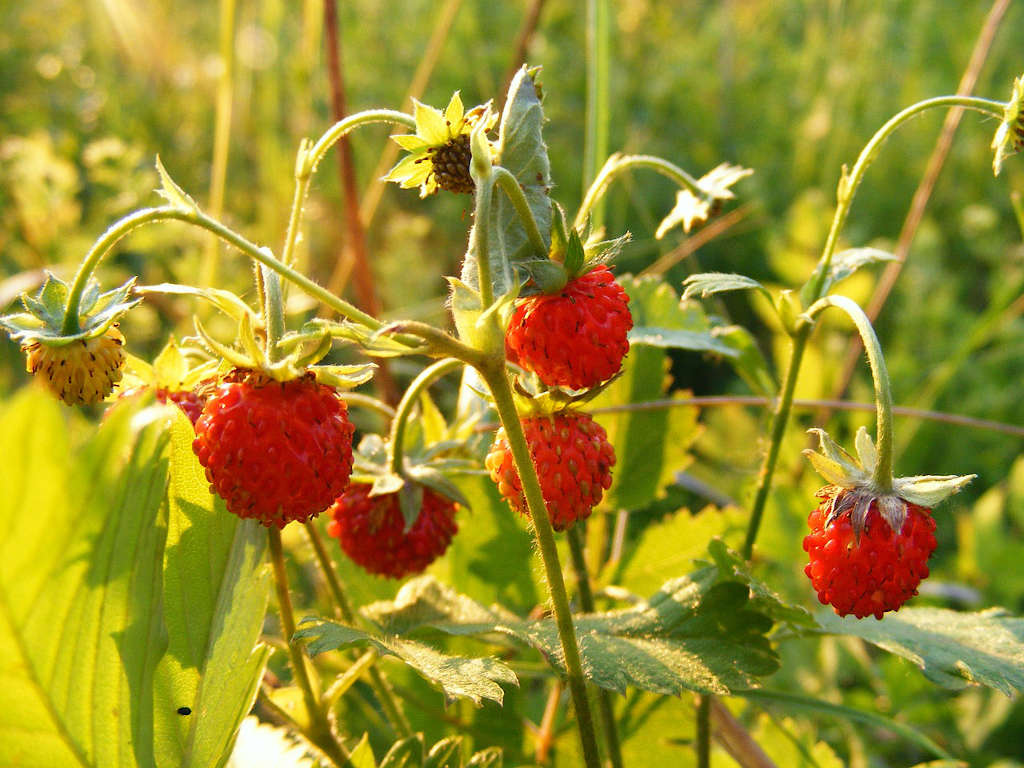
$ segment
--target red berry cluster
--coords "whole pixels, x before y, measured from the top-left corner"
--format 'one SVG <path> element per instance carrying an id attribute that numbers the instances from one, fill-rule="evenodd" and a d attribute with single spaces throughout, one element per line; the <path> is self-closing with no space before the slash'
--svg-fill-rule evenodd
<path id="1" fill-rule="evenodd" d="M 530 296 L 518 302 L 507 329 L 505 339 L 506 356 L 509 360 L 534 373 L 547 387 L 559 386 L 579 390 L 594 387 L 618 373 L 629 346 L 627 335 L 633 324 L 626 293 L 603 264 L 568 282 L 559 293 Z"/>
<path id="2" fill-rule="evenodd" d="M 929 573 L 927 561 L 937 545 L 934 533 L 936 526 L 929 509 L 908 503 L 906 519 L 900 532 L 894 532 L 879 512 L 875 501 L 871 502 L 864 528 L 859 537 L 855 534 L 850 511 L 843 512 L 829 523 L 828 518 L 835 496 L 843 491 L 835 486 L 828 486 L 817 492 L 822 502 L 807 518 L 812 532 L 804 538 L 803 547 L 811 559 L 805 570 L 822 604 L 830 604 L 841 617 L 852 613 L 859 619 L 873 614 L 879 620 L 886 611 L 895 611 L 917 592 L 918 585 Z"/>
<path id="3" fill-rule="evenodd" d="M 329 534 L 338 539 L 342 549 L 352 560 L 371 573 L 397 579 L 413 573 L 419 573 L 445 552 L 458 528 L 455 519 L 457 504 L 427 487 L 423 489 L 422 506 L 415 522 L 407 532 L 396 493 L 370 496 L 371 484 L 356 483 L 351 485 L 328 510 L 331 518 L 327 528 Z"/>
<path id="4" fill-rule="evenodd" d="M 533 462 L 540 480 L 543 497 L 554 529 L 558 531 L 565 530 L 578 520 L 587 518 L 612 482 L 611 468 L 615 463 L 614 451 L 603 428 L 587 414 L 569 411 L 565 411 L 549 416 L 527 418 L 522 421 Z M 499 429 L 486 460 L 486 465 L 501 494 L 512 507 L 525 514 L 528 510 L 519 476 L 503 429 Z"/>
<path id="5" fill-rule="evenodd" d="M 263 525 L 282 527 L 294 519 L 303 522 L 325 510 L 346 487 L 351 473 L 353 427 L 347 417 L 347 409 L 333 388 L 318 383 L 311 375 L 285 382 L 272 381 L 257 374 L 238 372 L 236 380 L 221 384 L 208 399 L 195 425 L 194 452 L 205 469 L 212 491 L 225 500 L 228 510 L 243 518 L 257 518 Z"/>

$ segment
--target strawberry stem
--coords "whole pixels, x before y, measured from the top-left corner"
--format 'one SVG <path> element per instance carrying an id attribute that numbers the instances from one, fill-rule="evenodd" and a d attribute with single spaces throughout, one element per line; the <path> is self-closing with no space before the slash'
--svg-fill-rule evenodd
<path id="1" fill-rule="evenodd" d="M 388 447 L 388 467 L 393 474 L 403 476 L 403 457 L 405 433 L 409 418 L 422 393 L 436 380 L 450 372 L 461 368 L 464 364 L 461 359 L 447 358 L 434 363 L 422 371 L 409 385 L 397 407 L 395 416 L 392 421 Z"/>
<path id="2" fill-rule="evenodd" d="M 689 190 L 698 197 L 704 197 L 708 194 L 700 187 L 696 179 L 680 167 L 660 157 L 649 155 L 622 155 L 617 153 L 610 156 L 588 189 L 574 221 L 574 228 L 580 230 L 585 226 L 588 216 L 605 194 L 615 178 L 631 168 L 647 168 L 658 172 L 677 183 L 681 187 Z"/>
<path id="3" fill-rule="evenodd" d="M 562 649 L 568 682 L 572 697 L 583 750 L 584 762 L 587 768 L 601 768 L 593 717 L 591 712 L 576 634 L 554 536 L 539 481 L 522 425 L 514 404 L 513 395 L 503 360 L 491 361 L 477 368 L 490 390 L 519 475 L 544 564 L 548 587 Z"/>
<path id="4" fill-rule="evenodd" d="M 490 225 L 488 220 L 493 196 L 493 173 L 478 179 L 474 174 L 476 187 L 473 235 L 471 247 L 477 258 L 477 289 L 481 298 L 481 306 L 484 311 L 494 303 L 494 296 L 491 271 L 489 235 Z"/>
<path id="5" fill-rule="evenodd" d="M 289 590 L 280 531 L 277 527 L 268 527 L 269 549 L 274 575 L 283 635 L 287 646 L 295 680 L 302 692 L 309 724 L 304 734 L 338 766 L 349 765 L 348 753 L 335 736 L 323 708 L 319 694 L 314 687 L 302 648 L 294 638 L 296 627 Z"/>
<path id="6" fill-rule="evenodd" d="M 830 295 L 815 302 L 806 312 L 806 316 L 812 319 L 829 307 L 835 307 L 844 311 L 854 323 L 859 333 L 866 351 L 874 383 L 877 417 L 877 429 L 876 440 L 878 459 L 872 475 L 872 485 L 879 493 L 890 493 L 892 489 L 893 425 L 892 411 L 893 407 L 890 381 L 880 344 L 868 317 L 856 302 L 844 296 Z"/>
<path id="7" fill-rule="evenodd" d="M 278 344 L 285 332 L 285 321 L 280 277 L 265 266 L 260 265 L 260 273 L 264 303 L 263 309 L 267 335 L 266 339 L 265 352 L 268 362 L 273 363 L 279 358 Z"/>
<path id="8" fill-rule="evenodd" d="M 519 181 L 512 173 L 502 166 L 493 166 L 492 171 L 492 176 L 513 205 L 523 225 L 528 238 L 534 250 L 539 257 L 547 258 L 549 249 L 544 240 Z"/>
<path id="9" fill-rule="evenodd" d="M 934 108 L 967 108 L 1002 119 L 1004 104 L 996 101 L 966 96 L 944 96 L 918 102 L 895 115 L 878 130 L 861 152 L 852 170 L 842 175 L 837 192 L 837 206 L 821 257 L 815 270 L 804 289 L 805 303 L 809 305 L 822 298 L 840 233 L 846 220 L 856 191 L 868 167 L 878 154 L 883 142 L 906 122 L 925 111 Z M 771 425 L 769 447 L 759 471 L 757 488 L 742 552 L 746 559 L 750 560 L 763 515 L 793 401 L 797 377 L 812 326 L 801 322 L 794 333 L 789 365 Z"/>

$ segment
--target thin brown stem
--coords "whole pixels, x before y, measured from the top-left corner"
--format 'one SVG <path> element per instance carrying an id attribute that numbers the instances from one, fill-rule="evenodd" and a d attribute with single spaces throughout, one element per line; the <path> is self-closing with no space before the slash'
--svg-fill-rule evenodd
<path id="1" fill-rule="evenodd" d="M 333 293 L 341 293 L 341 287 L 336 279 L 343 262 L 351 261 L 353 271 L 357 304 L 362 310 L 375 317 L 380 317 L 382 307 L 369 259 L 365 232 L 359 213 L 359 194 L 350 139 L 346 136 L 338 140 L 339 175 L 343 193 L 343 203 L 347 234 L 347 247 L 337 263 L 329 284 Z M 343 120 L 347 114 L 346 92 L 341 57 L 341 39 L 339 34 L 336 0 L 323 0 L 327 68 L 330 82 L 332 111 L 335 122 Z M 387 361 L 382 358 L 378 362 L 375 379 L 383 400 L 391 404 L 398 402 L 399 392 Z"/>
<path id="2" fill-rule="evenodd" d="M 510 65 L 503 80 L 503 85 L 500 93 L 504 96 L 508 91 L 515 75 L 526 61 L 529 48 L 538 27 L 545 0 L 532 0 L 516 36 L 514 47 L 515 52 Z"/>

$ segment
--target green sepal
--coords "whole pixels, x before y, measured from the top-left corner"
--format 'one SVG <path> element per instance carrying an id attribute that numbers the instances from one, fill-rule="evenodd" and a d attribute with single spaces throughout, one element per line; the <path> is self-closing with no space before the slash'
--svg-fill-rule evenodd
<path id="1" fill-rule="evenodd" d="M 407 471 L 410 477 L 417 482 L 454 501 L 465 508 L 470 509 L 470 503 L 467 497 L 462 492 L 441 470 L 438 465 L 425 464 L 410 466 Z"/>
<path id="2" fill-rule="evenodd" d="M 959 491 L 978 476 L 972 474 L 964 476 L 916 476 L 897 478 L 893 481 L 893 487 L 896 494 L 903 499 L 919 506 L 931 508 Z"/>
<path id="3" fill-rule="evenodd" d="M 62 346 L 78 340 L 94 338 L 102 335 L 125 314 L 140 302 L 139 298 L 129 298 L 134 288 L 135 278 L 112 290 L 101 294 L 97 283 L 90 281 L 83 293 L 79 304 L 78 333 L 64 334 L 63 329 L 69 292 L 68 285 L 52 274 L 47 272 L 46 280 L 35 297 L 23 294 L 20 300 L 26 311 L 0 317 L 0 326 L 8 332 L 12 339 L 23 344 L 42 341 L 51 346 Z"/>
<path id="4" fill-rule="evenodd" d="M 175 208 L 193 213 L 199 213 L 199 208 L 197 204 L 171 177 L 164 167 L 158 154 L 155 160 L 155 166 L 161 182 L 161 188 L 156 190 L 157 194 Z"/>
<path id="5" fill-rule="evenodd" d="M 585 250 L 579 234 L 574 228 L 570 233 L 568 242 L 564 264 L 565 270 L 571 278 L 579 275 L 584 271 L 584 267 L 587 260 Z"/>
<path id="6" fill-rule="evenodd" d="M 552 217 L 550 231 L 551 242 L 548 256 L 554 261 L 564 263 L 569 241 L 568 226 L 566 222 L 565 213 L 561 205 L 552 201 Z"/>
<path id="7" fill-rule="evenodd" d="M 860 462 L 855 459 L 832 439 L 824 429 L 814 428 L 807 433 L 816 435 L 820 441 L 819 452 L 807 448 L 802 452 L 812 464 L 815 470 L 831 484 L 846 488 L 869 485 L 870 473 L 866 472 Z"/>
<path id="8" fill-rule="evenodd" d="M 418 518 L 423 506 L 423 486 L 415 482 L 404 482 L 398 491 L 399 506 L 404 522 L 403 534 L 409 532 Z"/>
<path id="9" fill-rule="evenodd" d="M 318 318 L 308 321 L 303 325 L 299 335 L 314 335 L 318 338 L 325 333 L 334 338 L 345 340 L 358 345 L 364 353 L 370 356 L 386 358 L 418 354 L 422 354 L 426 348 L 425 345 L 411 347 L 396 341 L 386 334 L 349 321 L 337 322 Z M 287 337 L 282 340 L 282 344 L 287 343 Z"/>
<path id="10" fill-rule="evenodd" d="M 189 296 L 204 299 L 238 323 L 244 315 L 248 315 L 255 320 L 256 314 L 242 299 L 235 294 L 227 290 L 212 288 L 197 288 L 192 286 L 169 283 L 163 283 L 154 285 L 138 286 L 133 290 L 137 294 L 144 295 L 152 293 L 156 294 Z"/>
<path id="11" fill-rule="evenodd" d="M 399 475 L 388 472 L 375 476 L 371 489 L 368 495 L 372 497 L 387 495 L 399 492 L 406 485 L 406 481 Z"/>
<path id="12" fill-rule="evenodd" d="M 314 366 L 310 369 L 314 374 L 318 382 L 340 389 L 350 389 L 365 383 L 371 379 L 377 366 L 371 362 L 366 364 Z"/>
<path id="13" fill-rule="evenodd" d="M 538 259 L 529 261 L 522 265 L 541 293 L 548 294 L 557 293 L 563 289 L 569 280 L 568 270 L 556 261 L 545 259 Z"/>

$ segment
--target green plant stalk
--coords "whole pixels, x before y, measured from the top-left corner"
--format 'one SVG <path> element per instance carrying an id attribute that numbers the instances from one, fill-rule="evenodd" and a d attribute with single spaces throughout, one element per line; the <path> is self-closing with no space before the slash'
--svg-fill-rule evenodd
<path id="1" fill-rule="evenodd" d="M 219 56 L 222 68 L 217 86 L 216 104 L 209 201 L 211 215 L 215 218 L 222 216 L 230 141 L 234 60 L 236 0 L 220 0 L 219 41 Z M 202 285 L 211 287 L 217 280 L 218 256 L 216 238 L 210 238 L 204 254 Z"/>
<path id="2" fill-rule="evenodd" d="M 450 372 L 462 368 L 464 364 L 461 360 L 454 358 L 445 358 L 427 367 L 409 385 L 397 407 L 395 417 L 392 421 L 388 446 L 388 465 L 391 472 L 396 475 L 403 476 L 403 448 L 407 424 L 420 395 L 436 380 Z"/>
<path id="3" fill-rule="evenodd" d="M 263 288 L 262 293 L 264 300 L 264 319 L 267 332 L 266 343 L 266 354 L 269 361 L 273 362 L 279 358 L 279 349 L 278 345 L 285 332 L 284 308 L 280 280 L 278 275 L 265 266 L 261 265 L 260 270 L 261 280 Z"/>
<path id="4" fill-rule="evenodd" d="M 475 180 L 476 186 L 473 237 L 473 248 L 477 258 L 478 289 L 481 299 L 482 309 L 486 310 L 494 303 L 493 283 L 491 277 L 490 249 L 489 244 L 489 217 L 493 193 L 494 178 L 493 173 L 485 177 Z"/>
<path id="5" fill-rule="evenodd" d="M 388 422 L 395 417 L 395 410 L 390 406 L 378 399 L 361 393 L 348 391 L 338 393 L 339 397 L 349 406 L 356 406 L 368 409 L 373 411 L 384 417 Z"/>
<path id="6" fill-rule="evenodd" d="M 379 123 L 397 124 L 415 130 L 415 119 L 408 114 L 392 110 L 367 110 L 344 118 L 330 127 L 315 144 L 310 144 L 308 140 L 303 140 L 296 158 L 294 195 L 282 251 L 282 262 L 289 267 L 293 266 L 294 252 L 298 239 L 305 202 L 312 177 L 322 159 L 334 144 L 358 126 Z"/>
<path id="7" fill-rule="evenodd" d="M 82 294 L 92 273 L 102 259 L 121 239 L 134 230 L 146 224 L 169 220 L 181 221 L 211 232 L 255 261 L 269 268 L 345 318 L 377 331 L 384 325 L 380 321 L 334 295 L 297 271 L 277 260 L 268 249 L 261 248 L 219 222 L 196 209 L 185 209 L 174 205 L 139 210 L 117 221 L 93 244 L 79 268 L 69 291 L 67 308 L 62 329 L 65 334 L 79 333 L 78 311 Z"/>
<path id="8" fill-rule="evenodd" d="M 318 530 L 313 522 L 307 522 L 304 526 L 314 550 L 315 556 L 343 621 L 354 627 L 357 623 L 357 618 L 343 585 L 332 562 Z M 407 738 L 413 734 L 411 726 L 395 696 L 389 682 L 382 671 L 374 665 L 368 668 L 370 683 L 391 726 L 400 737 Z"/>
<path id="9" fill-rule="evenodd" d="M 874 383 L 877 418 L 876 444 L 878 456 L 871 483 L 881 492 L 886 493 L 892 491 L 893 429 L 893 405 L 889 377 L 880 344 L 868 317 L 856 302 L 844 296 L 830 295 L 815 302 L 804 314 L 811 320 L 828 307 L 835 307 L 844 311 L 854 323 L 859 333 L 867 355 Z"/>
<path id="10" fill-rule="evenodd" d="M 307 737 L 339 766 L 348 765 L 348 753 L 335 737 L 322 706 L 319 694 L 313 685 L 302 649 L 293 639 L 296 629 L 290 596 L 281 540 L 280 530 L 271 526 L 268 530 L 269 548 L 273 568 L 283 634 L 287 645 L 295 679 L 302 692 L 309 719 Z"/>
<path id="11" fill-rule="evenodd" d="M 580 608 L 585 613 L 594 613 L 596 608 L 585 557 L 582 539 L 578 524 L 568 528 L 567 535 L 572 562 L 576 578 Z M 624 768 L 620 742 L 610 692 L 602 688 L 597 688 L 598 713 L 604 738 L 607 757 L 612 768 Z"/>
<path id="12" fill-rule="evenodd" d="M 548 254 L 548 248 L 544 241 L 524 193 L 518 181 L 513 174 L 503 167 L 495 166 L 492 170 L 492 176 L 512 203 L 523 225 L 532 246 L 537 255 L 546 258 Z"/>
<path id="13" fill-rule="evenodd" d="M 856 191 L 867 169 L 878 154 L 884 141 L 910 119 L 932 108 L 967 108 L 1002 119 L 1004 103 L 969 96 L 943 96 L 919 102 L 896 114 L 880 128 L 864 147 L 852 169 L 843 175 L 837 188 L 837 205 L 821 258 L 809 281 L 809 304 L 821 299 L 841 231 L 846 220 Z M 794 332 L 789 365 L 770 428 L 770 443 L 758 475 L 758 482 L 742 553 L 748 561 L 752 556 L 754 544 L 759 530 L 791 409 L 799 370 L 811 330 L 810 324 L 800 324 Z"/>
<path id="14" fill-rule="evenodd" d="M 587 0 L 586 71 L 586 101 L 587 105 L 584 153 L 583 183 L 585 190 L 596 177 L 599 163 L 608 154 L 610 109 L 609 104 L 610 40 L 610 21 L 611 9 L 608 0 Z M 603 224 L 604 210 L 599 206 L 594 212 L 593 220 L 595 229 Z"/>
<path id="15" fill-rule="evenodd" d="M 608 158 L 601 170 L 588 188 L 574 221 L 574 227 L 579 231 L 586 223 L 587 217 L 603 198 L 613 180 L 627 170 L 634 168 L 646 168 L 657 172 L 670 179 L 683 188 L 688 189 L 700 198 L 707 194 L 699 185 L 698 181 L 683 169 L 660 157 L 649 155 L 623 155 L 615 154 Z"/>
<path id="16" fill-rule="evenodd" d="M 588 698 L 579 649 L 553 531 L 545 505 L 541 488 L 521 422 L 517 413 L 502 357 L 478 368 L 492 395 L 498 415 L 504 429 L 522 485 L 544 564 L 548 586 L 564 657 L 568 683 L 574 704 L 585 764 L 589 768 L 600 768 L 600 760 L 592 715 Z"/>

